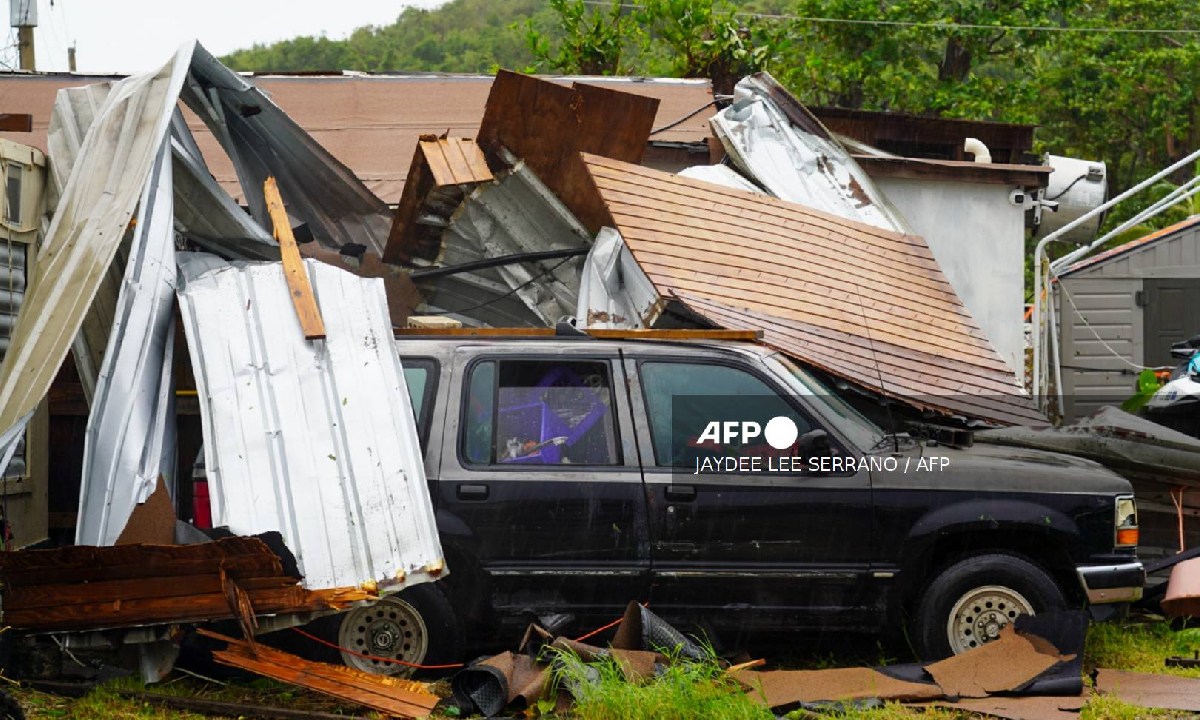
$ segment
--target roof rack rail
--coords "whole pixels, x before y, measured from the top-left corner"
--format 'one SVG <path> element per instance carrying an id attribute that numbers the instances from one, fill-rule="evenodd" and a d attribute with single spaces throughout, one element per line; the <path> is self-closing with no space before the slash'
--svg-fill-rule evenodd
<path id="1" fill-rule="evenodd" d="M 512 328 L 401 328 L 392 329 L 396 337 L 577 337 L 583 339 L 644 339 L 667 340 L 712 340 L 755 341 L 763 338 L 762 330 L 729 329 L 598 329 L 582 330 L 579 335 L 559 334 L 557 328 L 524 327 Z"/>

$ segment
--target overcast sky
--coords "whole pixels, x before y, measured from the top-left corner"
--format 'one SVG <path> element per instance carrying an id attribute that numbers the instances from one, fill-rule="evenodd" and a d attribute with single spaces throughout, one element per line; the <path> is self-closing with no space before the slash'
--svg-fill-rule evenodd
<path id="1" fill-rule="evenodd" d="M 166 62 L 181 42 L 194 37 L 217 56 L 251 45 L 307 35 L 343 38 L 357 27 L 392 23 L 405 6 L 436 7 L 446 0 L 202 0 L 38 0 L 38 24 L 34 35 L 38 70 L 67 70 L 67 46 L 75 42 L 79 72 L 128 72 L 152 69 Z M 16 65 L 15 32 L 11 30 L 2 59 L 5 64 Z"/>

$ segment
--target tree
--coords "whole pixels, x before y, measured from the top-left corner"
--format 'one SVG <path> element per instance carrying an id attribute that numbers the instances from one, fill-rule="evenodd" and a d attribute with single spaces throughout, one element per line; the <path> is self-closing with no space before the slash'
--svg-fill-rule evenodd
<path id="1" fill-rule="evenodd" d="M 625 70 L 622 59 L 629 46 L 640 41 L 640 31 L 633 15 L 626 12 L 622 0 L 613 0 L 607 9 L 592 8 L 585 0 L 550 0 L 550 8 L 557 17 L 559 39 L 555 41 L 550 34 L 537 28 L 531 20 L 526 22 L 526 42 L 535 59 L 532 70 L 539 70 L 548 67 L 563 73 L 595 75 L 624 74 Z"/>

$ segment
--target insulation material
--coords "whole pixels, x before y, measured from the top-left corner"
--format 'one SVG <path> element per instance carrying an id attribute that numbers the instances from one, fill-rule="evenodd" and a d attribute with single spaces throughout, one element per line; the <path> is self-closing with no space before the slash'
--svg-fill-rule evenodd
<path id="1" fill-rule="evenodd" d="M 180 254 L 180 271 L 183 281 L 178 293 L 199 396 L 213 523 L 240 535 L 277 530 L 294 553 L 308 588 L 368 586 L 391 591 L 440 576 L 444 566 L 408 392 L 394 347 L 382 281 L 363 279 L 311 259 L 304 262 L 328 331 L 326 340 L 305 341 L 294 311 L 280 263 L 230 264 L 205 254 Z"/>

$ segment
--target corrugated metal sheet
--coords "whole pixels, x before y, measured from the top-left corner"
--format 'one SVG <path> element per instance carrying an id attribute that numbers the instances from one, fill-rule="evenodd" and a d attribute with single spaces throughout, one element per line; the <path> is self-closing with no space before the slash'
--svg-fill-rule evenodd
<path id="1" fill-rule="evenodd" d="M 678 177 L 586 154 L 584 159 L 614 223 L 643 271 L 664 298 L 673 298 L 720 326 L 762 328 L 768 345 L 858 384 L 921 406 L 1002 422 L 1042 419 L 952 289 L 923 239 L 844 219 L 784 201 Z"/>
<path id="2" fill-rule="evenodd" d="M 906 232 L 905 220 L 891 206 L 841 144 L 819 121 L 768 74 L 761 73 L 742 79 L 735 87 L 734 103 L 711 119 L 713 130 L 736 165 L 774 196 L 845 218 L 859 221 L 897 232 Z"/>
<path id="3" fill-rule="evenodd" d="M 363 279 L 318 261 L 304 261 L 329 333 L 325 341 L 306 341 L 292 307 L 289 290 L 279 263 L 230 265 L 209 255 L 180 255 L 183 284 L 178 293 L 201 405 L 213 521 L 241 535 L 277 530 L 296 557 L 308 588 L 348 587 L 370 582 L 393 589 L 430 579 L 441 570 L 443 562 L 408 393 L 394 345 L 382 281 Z"/>
<path id="4" fill-rule="evenodd" d="M 146 500 L 155 489 L 160 477 L 174 498 L 176 453 L 173 379 L 175 256 L 171 150 L 164 142 L 143 191 L 110 336 L 91 403 L 85 443 L 78 518 L 75 542 L 80 545 L 115 545 L 135 507 Z"/>
<path id="5" fill-rule="evenodd" d="M 196 45 L 182 99 L 207 125 L 232 161 L 252 216 L 264 227 L 270 227 L 263 194 L 263 183 L 269 175 L 276 178 L 290 215 L 308 225 L 318 243 L 334 250 L 349 244 L 359 244 L 381 255 L 392 217 L 385 203 L 367 189 L 357 177 L 248 80 L 224 66 L 202 47 Z"/>
<path id="6" fill-rule="evenodd" d="M 153 163 L 168 131 L 169 121 L 190 62 L 192 46 L 188 44 L 162 69 L 124 79 L 109 92 L 78 152 L 87 162 L 75 162 L 35 265 L 39 281 L 27 295 L 14 331 L 11 348 L 0 367 L 0 428 L 11 429 L 27 417 L 45 395 L 83 321 L 132 216 Z"/>
<path id="7" fill-rule="evenodd" d="M 485 259 L 529 252 L 588 248 L 591 242 L 588 232 L 523 163 L 519 163 L 500 182 L 483 185 L 473 191 L 456 211 L 442 237 L 443 253 L 439 265 L 452 266 Z M 574 258 L 518 263 L 444 277 L 417 285 L 427 290 L 427 304 L 437 311 L 496 326 L 544 326 L 574 315 L 579 289 L 579 269 L 584 261 L 582 256 Z"/>
<path id="8" fill-rule="evenodd" d="M 461 203 L 466 195 L 481 184 L 493 182 L 494 177 L 482 150 L 474 141 L 457 138 L 435 138 L 427 135 L 419 144 L 412 160 L 404 190 L 393 219 L 383 256 L 384 262 L 405 265 L 436 260 L 441 253 L 441 234 L 450 216 Z"/>

